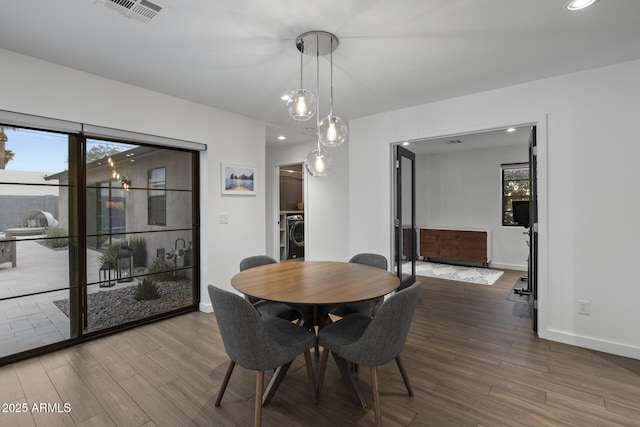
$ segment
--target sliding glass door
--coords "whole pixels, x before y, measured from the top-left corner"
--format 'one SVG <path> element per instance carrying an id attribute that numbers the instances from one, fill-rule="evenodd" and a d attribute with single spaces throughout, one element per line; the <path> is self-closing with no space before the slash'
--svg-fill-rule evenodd
<path id="1" fill-rule="evenodd" d="M 185 149 L 103 138 L 88 138 L 80 132 L 57 132 L 0 124 L 0 334 L 0 365 L 101 334 L 169 315 L 197 309 L 198 300 L 199 264 L 198 152 Z"/>
<path id="2" fill-rule="evenodd" d="M 197 302 L 194 298 L 194 242 L 196 235 L 194 227 L 194 153 L 174 149 L 127 144 L 111 140 L 88 139 L 86 145 L 86 235 L 88 244 L 86 249 L 87 271 L 85 333 L 92 333 L 191 307 Z"/>

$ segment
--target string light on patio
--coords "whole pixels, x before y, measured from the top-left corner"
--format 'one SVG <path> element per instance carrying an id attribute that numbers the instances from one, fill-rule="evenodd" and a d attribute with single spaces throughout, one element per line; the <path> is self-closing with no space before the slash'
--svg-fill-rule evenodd
<path id="1" fill-rule="evenodd" d="M 131 186 L 131 180 L 126 177 L 125 175 L 121 175 L 118 170 L 118 167 L 115 161 L 110 157 L 107 160 L 112 170 L 112 178 L 121 182 L 122 186 L 124 190 L 129 191 Z"/>

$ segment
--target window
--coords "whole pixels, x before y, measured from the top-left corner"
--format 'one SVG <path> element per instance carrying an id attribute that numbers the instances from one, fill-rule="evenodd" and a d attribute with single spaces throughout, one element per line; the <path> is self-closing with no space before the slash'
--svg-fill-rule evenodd
<path id="1" fill-rule="evenodd" d="M 166 172 L 164 167 L 151 169 L 148 172 L 148 225 L 166 225 Z"/>
<path id="2" fill-rule="evenodd" d="M 505 164 L 501 165 L 502 203 L 502 226 L 518 226 L 513 217 L 513 206 L 512 202 L 517 201 L 528 201 L 530 196 L 530 184 L 529 163 L 518 163 L 514 164 Z"/>

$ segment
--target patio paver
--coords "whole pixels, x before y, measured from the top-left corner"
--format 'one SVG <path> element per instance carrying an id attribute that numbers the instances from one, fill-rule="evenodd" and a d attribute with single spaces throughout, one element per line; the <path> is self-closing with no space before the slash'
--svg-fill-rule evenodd
<path id="1" fill-rule="evenodd" d="M 69 287 L 69 257 L 68 250 L 53 250 L 32 240 L 18 240 L 17 245 L 18 260 L 15 269 L 8 263 L 0 264 L 0 298 L 17 297 L 0 302 L 0 357 L 68 339 L 70 333 L 69 318 L 52 302 L 70 297 L 68 290 L 54 290 Z M 90 273 L 89 282 L 98 282 L 99 257 L 101 252 L 89 250 L 87 254 L 87 265 Z M 110 290 L 133 285 L 138 282 L 115 284 Z M 89 293 L 102 291 L 97 284 L 89 287 Z M 46 292 L 36 295 L 22 297 L 23 294 Z"/>

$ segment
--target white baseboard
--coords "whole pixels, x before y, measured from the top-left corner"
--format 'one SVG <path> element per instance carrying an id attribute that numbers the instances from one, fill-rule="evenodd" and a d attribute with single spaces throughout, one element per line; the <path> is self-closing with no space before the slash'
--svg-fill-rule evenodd
<path id="1" fill-rule="evenodd" d="M 545 331 L 538 331 L 539 337 L 545 339 L 597 351 L 640 360 L 640 348 L 616 342 L 603 340 L 591 337 L 575 335 L 561 330 L 548 329 Z"/>
<path id="2" fill-rule="evenodd" d="M 206 313 L 212 313 L 213 311 L 212 304 L 210 303 L 206 303 L 200 302 L 199 305 L 199 311 Z"/>
<path id="3" fill-rule="evenodd" d="M 510 270 L 521 271 L 525 271 L 525 273 L 528 269 L 526 265 L 521 265 L 511 264 L 501 263 L 491 262 L 489 266 L 489 268 L 493 268 Z"/>

